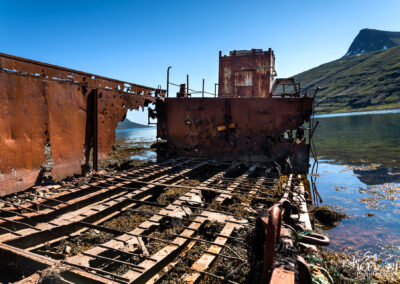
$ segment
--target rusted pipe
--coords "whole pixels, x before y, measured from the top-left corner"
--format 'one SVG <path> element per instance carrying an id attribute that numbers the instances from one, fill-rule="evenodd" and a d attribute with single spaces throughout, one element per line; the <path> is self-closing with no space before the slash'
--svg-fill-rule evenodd
<path id="1" fill-rule="evenodd" d="M 312 277 L 308 265 L 305 260 L 301 256 L 297 256 L 296 260 L 277 267 L 272 271 L 271 276 L 269 283 L 283 283 L 290 284 L 295 283 L 295 268 L 298 272 L 298 283 L 311 284 L 312 282 Z M 280 230 L 280 239 L 284 242 L 289 246 L 293 247 L 293 242 L 290 233 L 287 229 L 282 227 Z M 287 269 L 291 266 L 294 269 Z"/>
<path id="2" fill-rule="evenodd" d="M 275 255 L 275 247 L 278 241 L 280 236 L 281 222 L 281 210 L 278 204 L 272 206 L 268 211 L 268 220 L 266 226 L 266 236 L 264 244 L 264 260 L 263 275 L 266 276 L 269 269 L 274 263 Z"/>
<path id="3" fill-rule="evenodd" d="M 298 283 L 311 284 L 312 282 L 312 276 L 309 268 L 307 263 L 304 259 L 304 258 L 299 255 L 297 257 L 298 281 Z"/>
<path id="4" fill-rule="evenodd" d="M 172 67 L 173 66 L 169 66 L 167 70 L 167 99 L 169 96 L 169 74 L 170 70 Z"/>
<path id="5" fill-rule="evenodd" d="M 281 267 L 277 267 L 272 271 L 271 276 L 269 283 L 277 283 L 294 284 L 295 282 L 295 275 L 294 271 L 286 269 L 285 266 L 279 266 Z M 283 226 L 280 230 L 280 238 L 281 238 L 283 242 L 287 243 L 289 246 L 293 246 L 293 242 L 290 236 L 290 232 L 285 228 Z M 295 264 L 294 263 L 290 263 L 291 265 L 295 266 Z"/>
<path id="6" fill-rule="evenodd" d="M 187 92 L 187 96 L 189 96 L 189 74 L 187 74 L 187 85 L 186 83 L 187 88 L 185 89 L 187 89 L 186 94 Z"/>
<path id="7" fill-rule="evenodd" d="M 331 243 L 330 242 L 329 238 L 323 235 L 315 233 L 313 233 L 306 235 L 301 237 L 301 238 L 300 242 L 303 243 L 313 245 L 327 246 Z"/>

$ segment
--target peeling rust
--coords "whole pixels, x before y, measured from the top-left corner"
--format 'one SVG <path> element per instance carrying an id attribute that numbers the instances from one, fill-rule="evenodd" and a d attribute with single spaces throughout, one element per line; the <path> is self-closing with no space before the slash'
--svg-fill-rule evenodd
<path id="1" fill-rule="evenodd" d="M 95 146 L 100 159 L 107 155 L 115 141 L 115 131 L 117 123 L 125 118 L 128 109 L 137 110 L 155 102 L 155 89 L 44 63 L 4 54 L 0 54 L 0 161 L 0 196 L 25 189 L 41 181 L 44 177 L 59 180 L 68 176 L 82 173 L 83 166 L 88 164 L 88 151 Z M 97 102 L 96 114 L 94 106 L 88 108 L 89 98 L 93 98 L 93 102 Z"/>
<path id="2" fill-rule="evenodd" d="M 260 49 L 253 49 L 251 50 L 230 51 L 230 56 L 220 56 L 219 61 L 219 97 L 237 98 L 240 97 L 254 97 L 263 98 L 270 97 L 270 92 L 273 82 L 273 78 L 276 74 L 274 69 L 275 63 L 275 56 L 273 50 L 264 51 Z"/>

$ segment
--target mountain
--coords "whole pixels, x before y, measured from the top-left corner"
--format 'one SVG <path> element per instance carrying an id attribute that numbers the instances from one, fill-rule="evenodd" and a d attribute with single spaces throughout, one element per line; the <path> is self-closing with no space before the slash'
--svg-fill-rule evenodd
<path id="1" fill-rule="evenodd" d="M 301 85 L 301 89 L 312 90 L 319 86 L 320 90 L 316 97 L 316 113 L 346 112 L 352 111 L 400 108 L 400 44 L 389 48 L 387 41 L 383 41 L 382 35 L 385 35 L 395 43 L 398 39 L 394 36 L 399 33 L 367 30 L 378 35 L 375 42 L 369 37 L 364 37 L 363 29 L 350 46 L 349 51 L 354 55 L 346 55 L 339 59 L 319 66 L 294 76 Z M 369 45 L 373 49 L 378 47 L 379 51 L 368 51 L 364 48 Z M 387 49 L 381 48 L 382 42 L 387 45 Z M 355 53 L 362 47 L 359 54 Z M 373 48 L 371 43 L 374 43 Z"/>
<path id="2" fill-rule="evenodd" d="M 349 56 L 353 55 L 362 54 L 368 52 L 382 50 L 386 50 L 399 44 L 400 44 L 400 32 L 393 32 L 383 31 L 372 29 L 362 29 L 353 41 L 348 50 L 345 56 Z"/>
<path id="3" fill-rule="evenodd" d="M 124 119 L 124 120 L 118 123 L 117 128 L 118 129 L 136 128 L 144 128 L 148 127 L 147 125 L 139 124 L 131 121 L 127 118 Z"/>

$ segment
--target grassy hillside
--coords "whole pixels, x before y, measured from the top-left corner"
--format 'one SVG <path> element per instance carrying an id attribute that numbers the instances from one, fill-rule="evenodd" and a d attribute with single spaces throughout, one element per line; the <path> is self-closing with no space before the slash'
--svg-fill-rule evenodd
<path id="1" fill-rule="evenodd" d="M 321 87 L 316 99 L 316 113 L 326 113 L 381 109 L 400 108 L 400 44 L 384 51 L 376 51 L 365 53 L 361 55 L 351 56 L 345 57 L 322 65 L 302 73 L 295 76 L 296 80 L 301 83 L 301 87 L 307 89 L 314 89 L 318 86 Z"/>

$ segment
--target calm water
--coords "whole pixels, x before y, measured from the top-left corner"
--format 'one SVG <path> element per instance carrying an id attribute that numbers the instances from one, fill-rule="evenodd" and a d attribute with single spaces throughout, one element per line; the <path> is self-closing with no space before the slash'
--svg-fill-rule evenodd
<path id="1" fill-rule="evenodd" d="M 320 122 L 315 135 L 315 142 L 319 160 L 319 176 L 316 184 L 324 204 L 337 206 L 351 217 L 343 221 L 336 227 L 327 231 L 331 239 L 330 249 L 359 249 L 380 252 L 380 247 L 389 244 L 395 244 L 392 253 L 399 251 L 400 239 L 400 110 L 382 112 L 326 115 L 317 116 L 316 120 Z M 155 141 L 156 131 L 155 127 L 117 130 L 117 141 L 131 144 L 135 147 L 142 146 L 148 148 Z M 143 154 L 131 157 L 137 159 L 156 159 L 156 154 L 150 149 Z M 373 212 L 373 216 L 366 215 Z"/>
<path id="2" fill-rule="evenodd" d="M 156 127 L 147 127 L 145 128 L 118 129 L 117 128 L 116 135 L 116 140 L 117 144 L 127 144 L 133 148 L 143 148 L 147 149 L 142 153 L 138 155 L 132 156 L 131 159 L 147 160 L 156 161 L 156 154 L 150 147 L 156 140 Z"/>
<path id="3" fill-rule="evenodd" d="M 380 252 L 382 246 L 393 244 L 394 253 L 400 249 L 400 132 L 400 110 L 391 110 L 393 111 L 340 115 L 322 115 L 315 118 L 320 122 L 315 135 L 315 143 L 320 160 L 319 167 L 319 176 L 316 184 L 324 204 L 337 205 L 351 217 L 343 221 L 336 227 L 328 231 L 332 243 L 330 248 L 337 249 L 359 249 Z"/>

